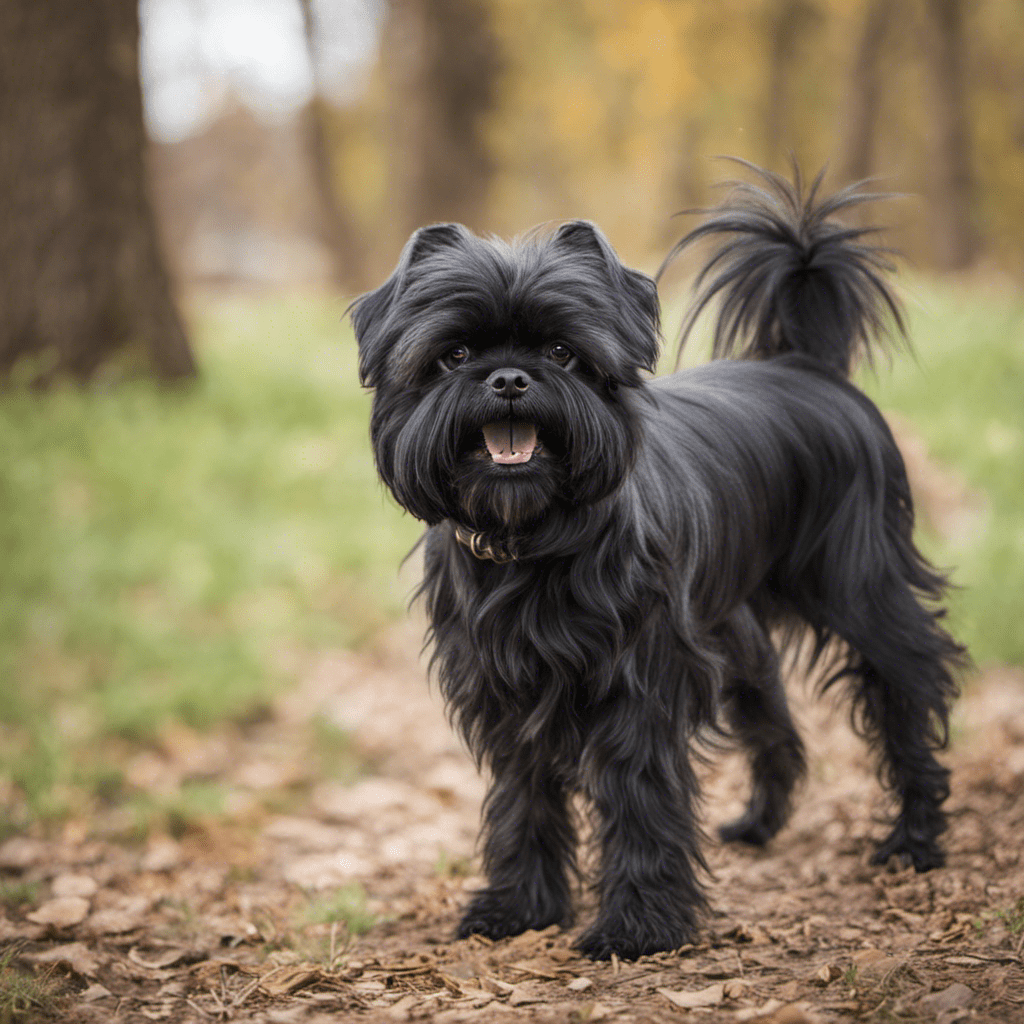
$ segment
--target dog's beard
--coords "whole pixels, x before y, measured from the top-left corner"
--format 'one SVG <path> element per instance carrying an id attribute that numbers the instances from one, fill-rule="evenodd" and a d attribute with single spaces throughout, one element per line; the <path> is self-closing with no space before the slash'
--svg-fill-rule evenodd
<path id="1" fill-rule="evenodd" d="M 515 532 L 527 527 L 549 508 L 560 490 L 560 467 L 556 456 L 544 443 L 535 425 L 527 421 L 510 419 L 486 424 L 481 430 L 483 445 L 466 454 L 459 463 L 455 478 L 455 488 L 465 521 L 481 529 Z"/>
<path id="2" fill-rule="evenodd" d="M 636 424 L 628 395 L 604 393 L 601 385 L 576 379 L 550 379 L 531 388 L 531 398 L 513 403 L 489 398 L 478 381 L 448 376 L 437 379 L 416 393 L 378 389 L 371 429 L 380 473 L 401 505 L 428 523 L 450 519 L 480 531 L 506 536 L 526 534 L 555 508 L 570 510 L 594 502 L 615 490 L 627 472 L 637 445 Z"/>

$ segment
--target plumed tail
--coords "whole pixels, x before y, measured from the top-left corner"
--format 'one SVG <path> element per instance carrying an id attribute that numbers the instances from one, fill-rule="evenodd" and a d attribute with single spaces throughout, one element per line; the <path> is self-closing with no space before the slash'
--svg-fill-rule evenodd
<path id="1" fill-rule="evenodd" d="M 680 334 L 680 351 L 699 316 L 714 299 L 720 300 L 713 338 L 713 357 L 765 359 L 786 353 L 802 353 L 848 377 L 859 357 L 870 361 L 875 351 L 906 340 L 905 319 L 887 276 L 895 270 L 891 250 L 863 240 L 878 228 L 843 225 L 835 216 L 861 203 L 889 197 L 863 191 L 863 183 L 854 184 L 827 198 L 818 198 L 824 171 L 820 172 L 806 191 L 795 163 L 793 181 L 743 160 L 735 160 L 758 177 L 758 183 L 737 182 L 721 205 L 704 211 L 708 218 L 683 238 L 668 256 L 661 270 L 683 250 L 704 237 L 714 237 L 718 247 L 696 278 L 694 302 Z"/>

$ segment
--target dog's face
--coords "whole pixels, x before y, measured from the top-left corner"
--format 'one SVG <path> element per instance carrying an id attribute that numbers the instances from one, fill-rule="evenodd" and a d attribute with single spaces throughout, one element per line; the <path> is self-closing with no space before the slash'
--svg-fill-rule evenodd
<path id="1" fill-rule="evenodd" d="M 628 472 L 640 440 L 635 406 L 645 370 L 653 370 L 659 352 L 659 315 L 654 281 L 622 265 L 601 233 L 587 222 L 568 223 L 549 238 L 511 244 L 478 238 L 459 224 L 423 228 L 410 239 L 393 274 L 380 288 L 357 299 L 352 316 L 359 345 L 361 380 L 375 390 L 370 432 L 380 475 L 403 507 L 429 524 L 451 519 L 477 530 L 520 533 L 556 506 L 569 509 L 600 500 L 617 489 Z"/>

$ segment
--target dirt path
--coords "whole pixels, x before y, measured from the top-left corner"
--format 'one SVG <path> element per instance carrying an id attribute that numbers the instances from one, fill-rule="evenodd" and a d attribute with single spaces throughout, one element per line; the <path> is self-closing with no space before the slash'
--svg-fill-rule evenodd
<path id="1" fill-rule="evenodd" d="M 0 847 L 3 883 L 35 886 L 36 899 L 0 915 L 0 942 L 18 944 L 21 964 L 49 965 L 66 990 L 56 1018 L 76 1021 L 225 1020 L 277 1022 L 430 1020 L 440 1022 L 508 1020 L 569 1021 L 817 1021 L 1024 1021 L 1024 864 L 1019 857 L 1024 818 L 1024 678 L 1010 671 L 989 672 L 973 682 L 957 713 L 949 867 L 924 876 L 867 867 L 872 838 L 881 835 L 879 790 L 841 711 L 797 697 L 798 712 L 812 751 L 810 776 L 791 823 L 764 854 L 709 844 L 715 914 L 702 944 L 631 964 L 592 964 L 571 952 L 572 934 L 553 930 L 499 943 L 450 940 L 460 904 L 479 880 L 464 874 L 470 869 L 482 783 L 425 686 L 422 669 L 406 652 L 418 650 L 418 624 L 410 623 L 388 635 L 373 659 L 340 652 L 321 656 L 270 721 L 241 736 L 197 740 L 133 770 L 217 777 L 231 786 L 234 821 L 190 823 L 180 841 L 160 837 L 141 847 L 79 838 L 72 827 L 60 842 L 15 838 Z M 314 782 L 300 738 L 309 716 L 322 716 L 355 733 L 360 757 L 376 771 L 352 784 Z M 706 770 L 708 826 L 734 815 L 745 790 L 744 772 L 736 756 L 724 755 Z M 330 917 L 373 925 L 356 937 Z"/>

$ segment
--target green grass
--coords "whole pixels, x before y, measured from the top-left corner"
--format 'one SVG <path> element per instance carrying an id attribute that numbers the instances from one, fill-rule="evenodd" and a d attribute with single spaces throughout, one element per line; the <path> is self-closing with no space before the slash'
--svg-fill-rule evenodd
<path id="1" fill-rule="evenodd" d="M 0 952 L 0 1024 L 14 1024 L 19 1021 L 53 1019 L 62 1002 L 59 987 L 52 977 L 52 970 L 39 973 L 32 973 L 19 967 L 16 962 L 19 951 L 17 946 L 13 945 Z"/>
<path id="2" fill-rule="evenodd" d="M 61 813 L 81 792 L 118 794 L 119 785 L 105 741 L 147 742 L 171 719 L 198 728 L 255 715 L 286 679 L 275 667 L 282 651 L 304 645 L 357 644 L 405 605 L 396 569 L 420 530 L 386 498 L 375 477 L 367 440 L 369 400 L 357 384 L 355 346 L 340 303 L 238 300 L 199 307 L 192 320 L 204 376 L 196 386 L 169 392 L 143 380 L 84 390 L 67 386 L 43 395 L 15 389 L 0 395 L 0 766 L 33 813 Z"/>
<path id="3" fill-rule="evenodd" d="M 0 906 L 10 910 L 17 910 L 24 907 L 33 906 L 37 903 L 41 887 L 39 883 L 35 883 L 0 879 Z"/>
<path id="4" fill-rule="evenodd" d="M 363 934 L 370 930 L 376 922 L 376 917 L 368 910 L 365 890 L 357 883 L 352 883 L 336 890 L 328 895 L 311 898 L 302 916 L 305 924 L 311 925 L 338 922 L 344 925 L 348 933 L 353 936 Z"/>
<path id="5" fill-rule="evenodd" d="M 1001 919 L 1007 928 L 1011 935 L 1015 936 L 1024 932 L 1024 897 L 1020 897 L 1011 907 L 997 912 L 997 916 Z"/>
<path id="6" fill-rule="evenodd" d="M 1012 294 L 918 283 L 912 288 L 911 329 L 917 359 L 901 354 L 890 367 L 863 375 L 863 385 L 883 409 L 899 412 L 927 442 L 932 457 L 955 470 L 987 501 L 988 515 L 970 535 L 954 540 L 939 538 L 922 525 L 921 544 L 936 563 L 952 570 L 952 580 L 962 588 L 951 597 L 951 628 L 968 646 L 978 665 L 1000 661 L 1024 666 L 1024 466 L 1024 301 Z"/>
<path id="7" fill-rule="evenodd" d="M 365 759 L 357 749 L 351 734 L 337 726 L 323 715 L 315 715 L 310 724 L 311 753 L 314 758 L 320 776 L 347 784 L 351 784 L 367 773 L 368 765 Z"/>

